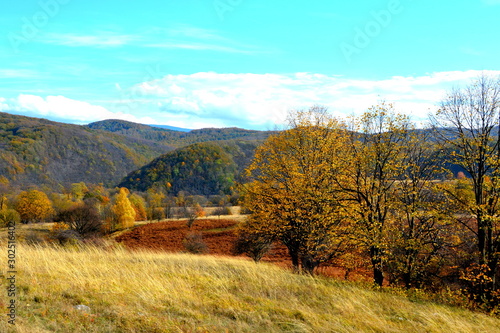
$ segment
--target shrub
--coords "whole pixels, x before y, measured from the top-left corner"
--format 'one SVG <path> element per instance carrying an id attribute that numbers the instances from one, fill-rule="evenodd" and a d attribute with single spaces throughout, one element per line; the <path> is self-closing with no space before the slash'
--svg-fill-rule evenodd
<path id="1" fill-rule="evenodd" d="M 230 207 L 218 207 L 214 212 L 213 214 L 218 216 L 225 215 L 232 215 L 232 213 Z"/>
<path id="2" fill-rule="evenodd" d="M 84 238 L 93 235 L 101 233 L 103 225 L 99 214 L 95 208 L 89 205 L 83 204 L 84 205 L 79 205 L 63 211 L 58 214 L 56 221 L 63 222 L 68 225 L 70 229 L 76 232 Z"/>
<path id="3" fill-rule="evenodd" d="M 19 223 L 20 221 L 20 217 L 19 213 L 15 210 L 11 209 L 2 209 L 4 210 L 0 210 L 0 228 L 2 227 L 6 227 L 9 222 Z"/>
<path id="4" fill-rule="evenodd" d="M 82 240 L 82 236 L 77 232 L 74 230 L 62 230 L 57 233 L 54 237 L 61 245 L 75 245 L 79 244 Z"/>
<path id="5" fill-rule="evenodd" d="M 202 235 L 199 233 L 189 233 L 185 238 L 183 243 L 186 250 L 190 253 L 195 254 L 199 254 L 208 253 L 208 248 L 206 244 L 203 240 Z"/>
<path id="6" fill-rule="evenodd" d="M 233 253 L 236 255 L 246 254 L 256 262 L 259 262 L 262 258 L 271 248 L 273 242 L 269 235 L 258 233 L 250 233 L 240 230 L 238 239 L 236 241 L 233 248 Z"/>

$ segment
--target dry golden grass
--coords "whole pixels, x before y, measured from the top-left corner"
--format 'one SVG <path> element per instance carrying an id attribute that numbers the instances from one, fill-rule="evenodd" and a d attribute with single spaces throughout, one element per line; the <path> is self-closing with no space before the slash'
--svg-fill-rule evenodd
<path id="1" fill-rule="evenodd" d="M 18 245 L 17 270 L 17 286 L 19 290 L 16 332 L 258 332 L 500 332 L 500 320 L 485 315 L 429 303 L 413 303 L 405 298 L 323 278 L 298 275 L 271 265 L 254 263 L 250 261 L 178 254 L 143 252 L 130 252 L 120 248 L 63 248 Z M 5 314 L 6 295 L 3 291 L 2 296 L 0 332 L 9 331 Z M 91 314 L 82 313 L 73 307 L 83 303 L 91 308 Z"/>

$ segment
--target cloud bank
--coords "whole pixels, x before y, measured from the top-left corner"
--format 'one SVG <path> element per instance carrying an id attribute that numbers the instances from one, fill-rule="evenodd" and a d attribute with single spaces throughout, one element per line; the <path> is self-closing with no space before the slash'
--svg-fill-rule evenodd
<path id="1" fill-rule="evenodd" d="M 359 114 L 381 101 L 393 102 L 398 111 L 409 115 L 418 123 L 424 123 L 429 113 L 435 111 L 447 92 L 452 88 L 467 85 L 482 73 L 499 77 L 500 71 L 470 71 L 439 72 L 417 77 L 393 77 L 382 80 L 353 79 L 344 77 L 310 73 L 278 74 L 224 74 L 212 72 L 204 72 L 187 75 L 168 75 L 162 78 L 139 83 L 123 91 L 117 84 L 120 97 L 98 105 L 61 96 L 51 96 L 21 95 L 11 99 L 0 98 L 0 110 L 9 111 L 77 123 L 84 123 L 111 118 L 151 124 L 166 124 L 179 127 L 191 128 L 212 127 L 229 127 L 234 126 L 252 129 L 271 129 L 284 122 L 288 110 L 307 108 L 313 105 L 326 105 L 335 116 L 340 117 Z"/>

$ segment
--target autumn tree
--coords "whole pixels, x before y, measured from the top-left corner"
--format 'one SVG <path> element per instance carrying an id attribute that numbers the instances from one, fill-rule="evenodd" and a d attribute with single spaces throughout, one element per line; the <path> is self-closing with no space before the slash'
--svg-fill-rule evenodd
<path id="1" fill-rule="evenodd" d="M 500 289 L 499 274 L 500 244 L 500 150 L 499 128 L 500 122 L 500 78 L 492 78 L 482 75 L 466 88 L 452 90 L 441 103 L 441 107 L 435 115 L 431 117 L 435 130 L 436 136 L 443 145 L 452 151 L 450 158 L 452 162 L 461 167 L 470 176 L 472 191 L 472 200 L 465 200 L 461 197 L 452 193 L 448 193 L 457 206 L 461 206 L 472 219 L 458 218 L 456 222 L 465 224 L 475 236 L 475 241 L 477 248 L 477 258 L 476 263 L 480 268 L 481 273 L 487 277 L 477 291 L 477 300 L 486 302 L 490 301 L 495 290 Z"/>
<path id="2" fill-rule="evenodd" d="M 135 217 L 136 213 L 128 197 L 129 191 L 125 188 L 121 187 L 116 197 L 114 205 L 112 206 L 112 210 L 115 216 L 117 228 L 123 229 L 128 228 L 134 226 Z"/>
<path id="3" fill-rule="evenodd" d="M 166 197 L 164 193 L 160 190 L 153 188 L 148 189 L 146 198 L 148 207 L 147 210 L 147 219 L 150 220 L 155 220 L 155 219 L 159 221 L 165 217 L 165 214 L 163 206 L 163 201 Z"/>
<path id="4" fill-rule="evenodd" d="M 32 190 L 30 191 L 24 191 L 19 194 L 16 204 L 15 208 L 20 215 L 22 223 L 36 222 L 40 222 L 54 214 L 52 203 L 49 199 L 45 193 L 37 190 Z"/>
<path id="5" fill-rule="evenodd" d="M 89 192 L 89 190 L 84 182 L 79 182 L 81 183 L 75 183 L 71 184 L 71 195 L 74 200 L 79 201 L 83 200 L 84 196 Z"/>
<path id="6" fill-rule="evenodd" d="M 438 275 L 445 261 L 446 247 L 452 245 L 449 239 L 452 232 L 450 222 L 442 212 L 443 208 L 443 195 L 434 180 L 442 173 L 440 164 L 441 152 L 431 140 L 431 132 L 427 130 L 415 130 L 407 132 L 401 152 L 402 171 L 395 185 L 394 198 L 394 207 L 391 218 L 392 222 L 391 231 L 389 235 L 389 260 L 388 264 L 393 282 L 403 282 L 407 288 L 413 287 L 421 288 L 431 276 Z"/>
<path id="7" fill-rule="evenodd" d="M 102 221 L 98 211 L 94 206 L 84 203 L 80 203 L 70 208 L 60 212 L 56 217 L 56 221 L 64 223 L 69 226 L 71 230 L 73 230 L 83 237 L 87 237 L 93 235 L 99 234 L 102 230 Z"/>
<path id="8" fill-rule="evenodd" d="M 6 227 L 10 223 L 16 223 L 20 222 L 20 217 L 19 213 L 15 210 L 8 207 L 5 198 L 0 204 L 0 228 Z"/>
<path id="9" fill-rule="evenodd" d="M 391 210 L 394 206 L 395 192 L 395 186 L 404 171 L 402 155 L 410 125 L 407 117 L 396 113 L 391 105 L 383 103 L 370 109 L 360 117 L 353 120 L 351 126 L 350 139 L 342 155 L 351 157 L 342 159 L 342 169 L 346 171 L 342 177 L 334 177 L 337 183 L 352 204 L 351 211 L 355 224 L 353 237 L 364 245 L 369 253 L 373 271 L 374 281 L 377 285 L 382 285 L 384 280 L 384 273 L 388 252 L 388 235 L 391 225 Z"/>
<path id="10" fill-rule="evenodd" d="M 135 221 L 143 221 L 147 219 L 147 216 L 144 198 L 139 195 L 134 193 L 129 196 L 129 200 L 135 212 L 135 216 L 134 217 Z"/>
<path id="11" fill-rule="evenodd" d="M 245 206 L 252 211 L 252 228 L 247 228 L 248 233 L 268 234 L 271 238 L 282 242 L 288 249 L 294 268 L 312 272 L 320 264 L 329 261 L 337 255 L 345 240 L 343 236 L 347 227 L 347 219 L 332 178 L 339 170 L 334 156 L 342 156 L 347 135 L 344 126 L 329 116 L 326 109 L 319 107 L 314 107 L 307 111 L 298 111 L 289 116 L 289 129 L 267 139 L 264 144 L 257 149 L 254 160 L 247 170 L 247 174 L 253 181 L 242 187 L 245 194 Z"/>

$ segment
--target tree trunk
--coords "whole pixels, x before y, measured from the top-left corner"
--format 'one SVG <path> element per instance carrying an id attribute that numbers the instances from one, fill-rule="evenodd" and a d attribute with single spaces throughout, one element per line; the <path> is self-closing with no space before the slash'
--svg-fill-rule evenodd
<path id="1" fill-rule="evenodd" d="M 303 257 L 302 260 L 302 268 L 304 271 L 305 272 L 312 275 L 313 274 L 316 267 L 318 267 L 319 263 L 309 257 Z"/>
<path id="2" fill-rule="evenodd" d="M 379 247 L 372 246 L 370 249 L 370 253 L 373 270 L 374 279 L 374 283 L 379 286 L 383 286 L 384 277 L 383 270 L 382 255 L 382 251 Z"/>

